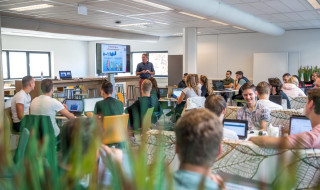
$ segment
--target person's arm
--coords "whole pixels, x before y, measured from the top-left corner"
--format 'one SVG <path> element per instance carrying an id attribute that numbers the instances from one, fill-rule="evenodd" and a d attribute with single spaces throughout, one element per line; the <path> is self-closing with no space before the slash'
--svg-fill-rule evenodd
<path id="1" fill-rule="evenodd" d="M 287 149 L 291 149 L 293 148 L 291 144 L 289 142 L 287 138 L 288 137 L 279 137 L 281 138 L 271 137 L 262 136 L 258 137 L 252 137 L 248 140 L 251 141 L 255 144 L 261 147 L 270 148 L 276 148 Z"/>
<path id="2" fill-rule="evenodd" d="M 72 119 L 76 117 L 65 108 L 61 110 L 58 112 L 69 119 Z"/>
<path id="3" fill-rule="evenodd" d="M 136 73 L 137 76 L 143 74 L 147 72 L 144 70 L 143 71 L 137 72 Z"/>
<path id="4" fill-rule="evenodd" d="M 146 70 L 146 73 L 148 73 L 152 75 L 156 75 L 155 74 L 154 70 L 153 72 L 148 70 Z"/>
<path id="5" fill-rule="evenodd" d="M 184 92 L 182 90 L 180 97 L 178 97 L 177 104 L 179 104 L 184 100 L 185 96 Z"/>
<path id="6" fill-rule="evenodd" d="M 260 123 L 262 132 L 263 131 L 266 131 L 267 130 L 268 122 L 264 120 L 263 119 Z"/>
<path id="7" fill-rule="evenodd" d="M 24 104 L 18 103 L 16 103 L 16 106 L 17 116 L 19 120 L 23 120 L 22 119 L 24 116 Z"/>
<path id="8" fill-rule="evenodd" d="M 152 70 L 148 71 L 151 75 L 155 75 L 155 71 L 152 63 L 151 65 L 151 69 Z"/>
<path id="9" fill-rule="evenodd" d="M 234 84 L 235 83 L 231 83 L 228 85 L 224 85 L 225 88 L 232 88 Z"/>

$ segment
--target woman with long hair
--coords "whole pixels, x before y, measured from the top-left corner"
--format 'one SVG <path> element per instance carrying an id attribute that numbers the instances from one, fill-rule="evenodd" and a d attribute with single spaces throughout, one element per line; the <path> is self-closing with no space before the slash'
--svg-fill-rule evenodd
<path id="1" fill-rule="evenodd" d="M 207 96 L 211 95 L 213 91 L 209 83 L 208 79 L 205 75 L 201 75 L 200 78 L 199 83 L 202 85 L 201 90 L 201 96 L 207 97 Z"/>
<path id="2" fill-rule="evenodd" d="M 197 85 L 196 80 L 196 78 L 194 74 L 189 74 L 187 77 L 186 82 L 187 88 L 183 89 L 180 97 L 178 97 L 177 105 L 178 104 L 179 104 L 184 100 L 186 100 L 191 97 L 200 96 L 200 92 Z"/>
<path id="3" fill-rule="evenodd" d="M 159 93 L 157 82 L 155 78 L 151 77 L 149 77 L 149 79 L 152 83 L 152 89 L 150 93 L 150 95 L 154 95 L 153 94 L 157 96 L 158 99 L 160 99 L 160 91 Z"/>

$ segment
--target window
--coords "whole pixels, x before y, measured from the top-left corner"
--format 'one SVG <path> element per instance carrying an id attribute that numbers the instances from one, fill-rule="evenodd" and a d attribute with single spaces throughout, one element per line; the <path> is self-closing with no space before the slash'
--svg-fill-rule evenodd
<path id="1" fill-rule="evenodd" d="M 155 71 L 155 76 L 168 76 L 168 52 L 133 52 L 132 55 L 132 60 L 133 66 L 132 70 L 135 75 L 137 64 L 138 64 L 142 62 L 142 54 L 145 53 L 148 55 L 149 61 L 149 62 L 153 63 L 153 64 Z"/>
<path id="2" fill-rule="evenodd" d="M 51 70 L 50 53 L 48 52 L 42 52 L 20 51 L 10 51 L 4 50 L 2 54 L 3 75 L 5 79 L 13 79 L 22 78 L 25 76 L 29 75 L 35 77 L 40 77 L 42 71 L 44 77 L 51 77 Z"/>

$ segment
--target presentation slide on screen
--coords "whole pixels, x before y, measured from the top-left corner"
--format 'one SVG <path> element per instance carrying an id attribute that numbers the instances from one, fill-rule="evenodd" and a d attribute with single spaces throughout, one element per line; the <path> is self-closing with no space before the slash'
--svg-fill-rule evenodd
<path id="1" fill-rule="evenodd" d="M 103 73 L 107 73 L 122 72 L 126 72 L 126 61 L 127 63 L 126 56 L 126 46 L 124 45 L 112 45 L 102 44 L 101 47 L 102 72 Z"/>
<path id="2" fill-rule="evenodd" d="M 228 129 L 236 132 L 238 136 L 245 136 L 245 123 L 238 123 L 228 122 L 224 122 L 224 128 L 227 128 Z"/>

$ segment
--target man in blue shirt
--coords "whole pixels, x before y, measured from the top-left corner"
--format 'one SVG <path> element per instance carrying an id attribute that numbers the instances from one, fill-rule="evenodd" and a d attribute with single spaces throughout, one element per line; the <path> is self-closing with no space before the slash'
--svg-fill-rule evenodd
<path id="1" fill-rule="evenodd" d="M 222 124 L 217 116 L 206 109 L 194 109 L 187 112 L 179 119 L 174 128 L 176 137 L 176 150 L 180 163 L 179 170 L 174 173 L 174 190 L 180 190 L 195 189 L 214 190 L 219 189 L 219 186 L 222 187 L 222 181 L 220 177 L 211 173 L 211 168 L 216 158 L 222 151 L 221 141 L 223 132 Z"/>
<path id="2" fill-rule="evenodd" d="M 143 80 L 147 79 L 156 73 L 155 72 L 155 71 L 152 63 L 148 61 L 148 59 L 147 54 L 142 54 L 142 62 L 138 64 L 136 69 L 136 73 L 137 77 L 139 74 L 140 78 L 139 84 L 140 92 L 140 96 L 141 94 L 141 85 L 143 81 Z"/>

